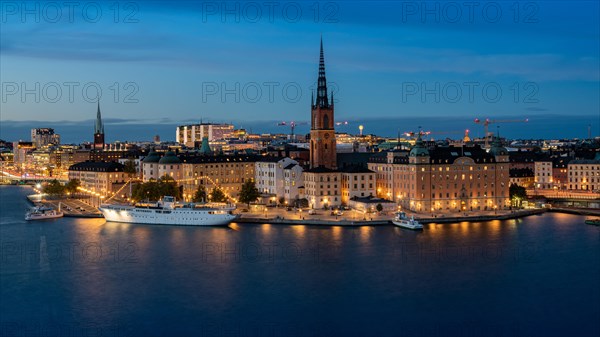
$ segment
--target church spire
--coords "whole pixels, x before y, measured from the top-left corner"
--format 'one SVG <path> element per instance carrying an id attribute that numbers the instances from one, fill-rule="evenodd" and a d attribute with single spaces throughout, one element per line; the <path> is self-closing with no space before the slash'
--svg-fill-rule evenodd
<path id="1" fill-rule="evenodd" d="M 104 134 L 104 129 L 101 117 L 101 113 L 99 103 L 99 99 L 98 101 L 97 110 L 97 114 L 95 124 L 95 134 Z"/>
<path id="2" fill-rule="evenodd" d="M 317 90 L 317 98 L 316 105 L 320 107 L 325 107 L 325 108 L 329 107 L 329 103 L 327 91 L 327 83 L 325 73 L 325 67 L 323 47 L 323 41 L 321 36 L 320 49 L 320 54 L 319 69 L 317 85 L 318 85 Z"/>

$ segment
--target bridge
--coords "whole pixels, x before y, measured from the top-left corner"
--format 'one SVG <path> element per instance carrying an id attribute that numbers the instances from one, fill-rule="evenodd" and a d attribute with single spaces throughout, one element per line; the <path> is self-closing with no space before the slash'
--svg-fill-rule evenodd
<path id="1" fill-rule="evenodd" d="M 35 184 L 35 183 L 55 180 L 65 182 L 69 180 L 64 178 L 58 177 L 51 177 L 25 173 L 21 174 L 3 168 L 0 172 L 0 182 L 7 183 L 18 183 L 18 182 Z"/>

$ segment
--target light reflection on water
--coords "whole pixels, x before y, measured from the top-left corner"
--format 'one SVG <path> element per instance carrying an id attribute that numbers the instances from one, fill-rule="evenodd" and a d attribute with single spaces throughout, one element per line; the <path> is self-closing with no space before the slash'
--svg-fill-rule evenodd
<path id="1" fill-rule="evenodd" d="M 278 325 L 277 335 L 464 335 L 465 327 L 473 335 L 488 335 L 518 327 L 518 335 L 569 334 L 575 325 L 580 336 L 598 333 L 600 262 L 600 228 L 583 224 L 583 217 L 555 213 L 513 220 L 476 223 L 428 224 L 421 233 L 392 226 L 341 227 L 232 224 L 228 227 L 182 227 L 113 223 L 98 219 L 60 219 L 48 222 L 26 223 L 22 220 L 25 207 L 22 190 L 12 188 L 10 198 L 2 198 L 0 233 L 2 248 L 0 279 L 0 322 L 48 324 L 52 322 L 84 322 L 108 329 L 118 322 L 124 331 L 119 335 L 193 335 L 208 327 L 239 327 L 247 336 L 254 326 Z M 440 331 L 422 331 L 421 326 L 434 318 Z M 46 259 L 39 248 L 45 240 Z M 96 249 L 102 247 L 99 257 Z"/>

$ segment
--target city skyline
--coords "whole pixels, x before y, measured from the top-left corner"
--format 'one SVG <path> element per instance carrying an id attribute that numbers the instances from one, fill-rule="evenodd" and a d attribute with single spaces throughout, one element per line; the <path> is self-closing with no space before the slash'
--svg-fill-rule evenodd
<path id="1" fill-rule="evenodd" d="M 94 23 L 75 10 L 73 19 L 54 23 L 42 11 L 45 2 L 39 3 L 41 15 L 21 17 L 20 9 L 4 8 L 1 55 L 2 85 L 2 122 L 0 127 L 3 139 L 25 139 L 31 127 L 53 127 L 69 142 L 90 141 L 87 130 L 92 130 L 96 101 L 84 95 L 81 88 L 102 88 L 101 104 L 107 131 L 107 141 L 148 140 L 156 133 L 166 140 L 174 140 L 173 126 L 200 121 L 227 122 L 258 132 L 286 132 L 275 124 L 281 121 L 304 121 L 315 79 L 315 45 L 322 33 L 330 65 L 327 70 L 336 81 L 327 84 L 335 91 L 337 119 L 352 123 L 335 131 L 357 133 L 358 124 L 366 125 L 365 132 L 388 136 L 422 127 L 436 131 L 456 131 L 470 129 L 475 136 L 483 131 L 472 119 L 530 118 L 530 123 L 501 128 L 502 134 L 512 138 L 586 138 L 589 124 L 593 135 L 599 135 L 600 125 L 597 14 L 597 2 L 577 2 L 566 11 L 557 4 L 542 2 L 536 8 L 500 6 L 503 14 L 495 23 L 488 14 L 477 11 L 472 21 L 463 15 L 456 23 L 442 5 L 437 14 L 430 15 L 416 3 L 386 4 L 386 9 L 343 3 L 321 3 L 315 8 L 303 3 L 280 3 L 288 9 L 299 7 L 304 15 L 297 18 L 275 11 L 273 17 L 261 16 L 255 23 L 248 14 L 251 8 L 239 7 L 239 14 L 229 14 L 217 3 L 179 4 L 173 8 L 161 2 L 139 3 L 133 8 L 100 6 L 104 14 Z M 63 92 L 56 102 L 50 102 L 57 87 Z M 39 84 L 38 94 L 21 94 Z M 496 103 L 492 93 L 499 88 L 503 93 Z M 67 96 L 70 86 L 74 88 L 72 104 Z M 174 20 L 180 23 L 176 29 L 167 24 Z M 307 133 L 308 127 L 298 126 L 298 132 Z M 66 37 L 58 32 L 79 32 Z M 493 91 L 483 94 L 479 89 L 484 87 Z"/>

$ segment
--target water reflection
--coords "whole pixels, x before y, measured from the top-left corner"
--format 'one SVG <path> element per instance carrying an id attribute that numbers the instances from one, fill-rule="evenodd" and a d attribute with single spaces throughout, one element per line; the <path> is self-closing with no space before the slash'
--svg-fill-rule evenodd
<path id="1" fill-rule="evenodd" d="M 362 226 L 360 227 L 359 228 L 360 238 L 360 242 L 366 245 L 370 245 L 371 235 L 373 228 L 368 226 Z"/>
<path id="2" fill-rule="evenodd" d="M 342 227 L 340 226 L 332 226 L 331 229 L 332 236 L 334 241 L 337 241 L 341 240 L 342 234 Z"/>
<path id="3" fill-rule="evenodd" d="M 458 322 L 461 327 L 496 327 L 500 316 L 506 324 L 521 323 L 520 335 L 566 335 L 575 326 L 586 335 L 597 333 L 599 292 L 588 289 L 597 289 L 600 228 L 583 224 L 583 217 L 549 213 L 539 217 L 480 223 L 428 224 L 421 233 L 392 226 L 341 227 L 233 224 L 229 227 L 179 227 L 106 223 L 101 219 L 63 219 L 49 223 L 0 226 L 3 248 L 13 241 L 24 246 L 23 253 L 4 250 L 0 292 L 2 317 L 35 324 L 80 322 L 88 327 L 121 321 L 134 330 L 101 335 L 251 335 L 252 324 L 276 325 L 276 334 L 269 330 L 257 335 L 299 335 L 293 326 L 313 327 L 305 335 L 402 335 L 407 324 L 415 321 L 418 327 L 429 317 L 442 317 L 444 322 Z M 9 198 L 0 205 L 3 217 L 23 219 L 18 203 Z M 77 254 L 56 255 L 56 250 L 64 245 Z M 128 243 L 136 245 L 135 259 L 128 259 Z M 402 324 L 390 321 L 389 316 L 403 312 Z M 278 244 L 278 254 L 270 255 L 268 248 Z M 107 249 L 97 258 L 97 243 Z M 40 255 L 47 255 L 49 262 L 39 263 Z M 458 302 L 462 310 L 455 310 Z"/>
<path id="4" fill-rule="evenodd" d="M 292 226 L 292 230 L 294 233 L 295 238 L 299 239 L 303 241 L 304 241 L 306 233 L 306 226 L 304 225 L 294 225 L 296 226 Z"/>

